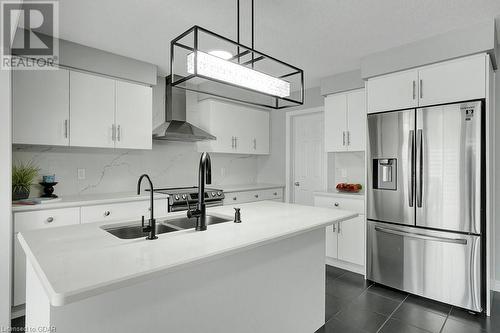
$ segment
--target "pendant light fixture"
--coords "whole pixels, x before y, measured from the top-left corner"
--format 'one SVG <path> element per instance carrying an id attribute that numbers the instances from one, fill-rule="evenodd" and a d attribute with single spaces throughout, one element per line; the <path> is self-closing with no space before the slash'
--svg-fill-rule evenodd
<path id="1" fill-rule="evenodd" d="M 258 51 L 254 50 L 254 0 L 251 0 L 251 47 L 240 43 L 240 0 L 237 0 L 237 42 L 198 26 L 194 26 L 170 42 L 170 68 L 172 76 L 172 86 L 198 92 L 202 96 L 207 95 L 270 108 L 280 109 L 300 105 L 304 103 L 304 74 L 303 70 Z"/>

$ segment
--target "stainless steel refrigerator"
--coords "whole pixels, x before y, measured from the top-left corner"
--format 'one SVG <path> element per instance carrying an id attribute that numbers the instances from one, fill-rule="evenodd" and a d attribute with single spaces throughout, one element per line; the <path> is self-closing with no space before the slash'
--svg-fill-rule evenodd
<path id="1" fill-rule="evenodd" d="M 380 113 L 368 115 L 369 144 L 368 149 L 367 220 L 367 279 L 398 289 L 474 311 L 480 312 L 484 307 L 483 241 L 485 192 L 484 175 L 484 137 L 483 100 L 431 107 Z"/>

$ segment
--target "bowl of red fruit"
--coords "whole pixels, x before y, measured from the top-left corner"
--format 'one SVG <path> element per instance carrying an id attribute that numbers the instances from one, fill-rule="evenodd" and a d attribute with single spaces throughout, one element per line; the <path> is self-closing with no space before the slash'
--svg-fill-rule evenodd
<path id="1" fill-rule="evenodd" d="M 344 183 L 340 183 L 336 185 L 336 188 L 338 192 L 357 193 L 361 191 L 363 185 L 359 184 Z"/>

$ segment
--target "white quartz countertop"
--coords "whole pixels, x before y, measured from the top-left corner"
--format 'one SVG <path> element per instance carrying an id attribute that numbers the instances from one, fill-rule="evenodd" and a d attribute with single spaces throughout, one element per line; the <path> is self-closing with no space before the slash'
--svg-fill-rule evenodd
<path id="1" fill-rule="evenodd" d="M 48 202 L 32 205 L 12 205 L 12 211 L 15 212 L 32 211 L 37 210 L 52 209 L 73 207 L 82 206 L 105 204 L 124 202 L 139 201 L 149 200 L 149 192 L 144 192 L 140 195 L 138 195 L 134 192 L 123 192 L 121 193 L 93 194 L 77 195 L 60 196 L 60 200 L 52 202 Z M 166 194 L 155 193 L 153 198 L 158 199 L 167 198 Z"/>
<path id="2" fill-rule="evenodd" d="M 233 192 L 248 191 L 255 190 L 259 190 L 275 188 L 281 188 L 286 187 L 282 184 L 258 183 L 252 183 L 254 184 L 250 184 L 228 185 L 213 185 L 215 186 L 210 185 L 210 186 L 223 189 L 224 192 L 228 193 Z"/>
<path id="3" fill-rule="evenodd" d="M 317 191 L 313 193 L 316 196 L 324 196 L 342 198 L 349 198 L 361 200 L 364 200 L 366 194 L 362 191 L 358 193 L 350 193 L 334 191 Z"/>
<path id="4" fill-rule="evenodd" d="M 187 266 L 217 258 L 293 236 L 355 217 L 357 213 L 347 211 L 266 201 L 252 203 L 240 204 L 242 223 L 238 224 L 231 222 L 209 225 L 207 231 L 200 232 L 192 229 L 160 234 L 157 240 L 150 241 L 143 238 L 128 240 L 119 239 L 100 228 L 104 223 L 93 223 L 35 230 L 17 234 L 19 241 L 33 267 L 53 306 L 60 306 L 109 291 L 118 289 L 180 269 Z M 209 214 L 232 219 L 235 206 L 228 205 L 206 209 Z M 169 213 L 169 218 L 183 216 L 185 212 Z"/>

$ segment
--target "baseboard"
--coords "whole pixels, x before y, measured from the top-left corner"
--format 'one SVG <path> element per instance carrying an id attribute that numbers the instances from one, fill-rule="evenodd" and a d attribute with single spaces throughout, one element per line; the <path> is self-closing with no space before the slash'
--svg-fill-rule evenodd
<path id="1" fill-rule="evenodd" d="M 363 275 L 365 275 L 365 271 L 364 266 L 359 265 L 351 263 L 337 259 L 329 257 L 326 257 L 326 264 L 332 266 L 336 267 L 356 273 Z"/>
<path id="2" fill-rule="evenodd" d="M 491 287 L 491 289 L 497 292 L 500 292 L 500 280 L 492 280 Z"/>
<path id="3" fill-rule="evenodd" d="M 14 319 L 25 315 L 25 304 L 21 304 L 23 305 L 13 306 L 11 309 L 11 319 Z"/>

